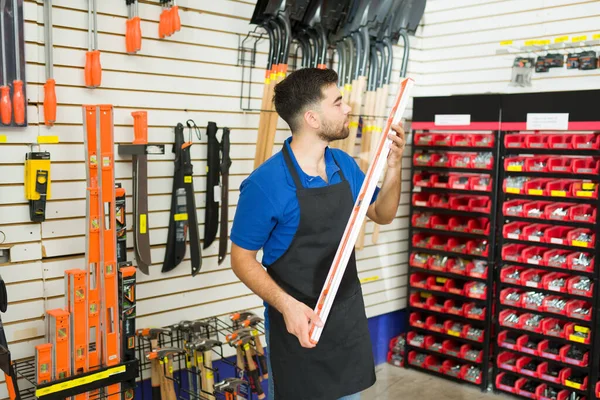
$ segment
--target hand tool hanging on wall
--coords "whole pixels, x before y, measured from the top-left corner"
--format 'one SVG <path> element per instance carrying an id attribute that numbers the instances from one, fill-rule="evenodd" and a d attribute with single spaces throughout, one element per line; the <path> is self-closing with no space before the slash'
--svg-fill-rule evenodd
<path id="1" fill-rule="evenodd" d="M 127 237 L 126 232 L 127 228 L 126 223 L 126 192 L 119 182 L 115 186 L 116 202 L 116 207 L 115 214 L 116 218 L 115 222 L 116 224 L 117 246 L 116 250 L 117 254 L 117 261 L 119 266 L 126 262 L 127 258 Z"/>
<path id="2" fill-rule="evenodd" d="M 179 13 L 179 9 L 177 5 L 175 0 L 160 0 L 161 7 L 163 8 L 160 16 L 159 25 L 159 38 L 164 38 L 170 36 L 181 29 L 181 25 Z"/>
<path id="3" fill-rule="evenodd" d="M 212 244 L 217 234 L 219 217 L 219 204 L 221 197 L 220 192 L 220 152 L 218 139 L 216 137 L 218 129 L 215 122 L 208 122 L 206 136 L 207 134 L 207 168 L 206 166 L 207 185 L 204 231 L 204 239 L 203 248 L 206 249 Z"/>
<path id="4" fill-rule="evenodd" d="M 52 344 L 48 343 L 43 344 L 35 346 L 35 354 L 34 358 L 35 360 L 36 370 L 35 383 L 39 385 L 50 382 L 52 379 Z"/>
<path id="5" fill-rule="evenodd" d="M 88 0 L 88 51 L 86 55 L 86 62 L 84 70 L 85 76 L 85 85 L 89 88 L 95 88 L 101 85 L 102 70 L 100 60 L 100 52 L 98 48 L 97 13 L 96 0 Z"/>
<path id="6" fill-rule="evenodd" d="M 87 289 L 86 274 L 85 270 L 75 269 L 65 271 L 65 309 L 69 314 L 69 322 L 70 332 L 69 336 L 71 341 L 70 346 L 72 350 L 70 366 L 70 376 L 84 373 L 88 371 L 88 341 L 87 318 Z M 80 394 L 75 396 L 75 400 L 87 400 L 88 394 Z"/>
<path id="7" fill-rule="evenodd" d="M 226 400 L 234 400 L 238 398 L 238 394 L 240 386 L 248 385 L 245 381 L 235 378 L 228 378 L 216 384 L 215 385 L 215 393 L 219 393 L 224 394 Z"/>
<path id="8" fill-rule="evenodd" d="M 45 62 L 46 82 L 44 86 L 44 110 L 45 126 L 52 126 L 56 119 L 56 112 L 57 102 L 55 90 L 55 81 L 53 77 L 53 40 L 52 31 L 53 27 L 52 20 L 52 0 L 46 0 L 44 3 L 44 12 Z"/>
<path id="9" fill-rule="evenodd" d="M 0 368 L 5 374 L 5 379 L 10 400 L 20 400 L 21 398 L 18 386 L 16 373 L 11 359 L 11 354 L 9 350 L 3 324 L 0 317 Z M 8 303 L 7 294 L 5 283 L 0 275 L 0 312 L 6 312 Z"/>
<path id="10" fill-rule="evenodd" d="M 228 247 L 228 213 L 229 203 L 228 199 L 229 193 L 229 170 L 232 164 L 230 156 L 230 132 L 229 128 L 225 127 L 223 129 L 221 143 L 220 142 L 221 156 L 220 172 L 221 174 L 221 210 L 220 231 L 218 260 L 218 265 L 220 265 L 225 259 Z"/>
<path id="11" fill-rule="evenodd" d="M 13 106 L 14 120 L 17 125 L 25 125 L 25 99 L 22 76 L 21 75 L 23 67 L 22 59 L 24 60 L 21 44 L 21 39 L 19 27 L 22 27 L 21 20 L 19 16 L 19 7 L 18 0 L 13 0 L 13 19 L 15 62 L 15 79 L 13 82 Z"/>
<path id="12" fill-rule="evenodd" d="M 257 328 L 258 323 L 264 321 L 253 312 L 243 312 L 241 313 L 235 313 L 230 316 L 231 320 L 240 324 L 248 329 L 249 334 L 254 337 L 255 344 L 258 358 L 263 374 L 262 376 L 264 379 L 268 379 L 268 368 L 265 355 L 264 349 L 261 342 Z"/>
<path id="13" fill-rule="evenodd" d="M 348 262 L 353 252 L 362 222 L 365 217 L 378 181 L 386 164 L 392 141 L 387 137 L 390 132 L 392 124 L 399 124 L 406 108 L 414 82 L 407 78 L 400 82 L 398 93 L 385 128 L 378 144 L 376 153 L 367 172 L 354 206 L 353 210 L 345 229 L 344 233 L 318 300 L 315 311 L 325 324 L 330 311 Z M 321 335 L 323 328 L 312 325 L 310 332 L 310 339 L 312 343 L 317 343 Z"/>
<path id="14" fill-rule="evenodd" d="M 183 347 L 186 351 L 186 368 L 188 372 L 188 383 L 190 392 L 194 392 L 193 383 L 195 381 L 192 369 L 193 359 L 193 349 L 190 342 L 193 340 L 193 332 L 192 321 L 184 320 L 170 327 L 172 329 L 180 332 L 182 337 L 183 343 Z"/>
<path id="15" fill-rule="evenodd" d="M 52 380 L 58 380 L 71 376 L 71 357 L 72 353 L 71 348 L 71 332 L 69 316 L 69 312 L 61 309 L 53 309 L 46 312 L 47 327 L 46 328 L 47 342 L 51 344 L 53 348 L 53 358 L 52 363 L 53 369 L 52 376 Z"/>
<path id="16" fill-rule="evenodd" d="M 177 398 L 174 388 L 173 369 L 173 356 L 181 354 L 185 354 L 185 350 L 177 348 L 160 348 L 150 352 L 145 356 L 150 360 L 157 359 L 159 364 L 158 376 L 159 376 L 161 391 L 161 398 L 168 400 L 176 400 Z"/>
<path id="17" fill-rule="evenodd" d="M 30 218 L 32 222 L 41 222 L 45 221 L 46 204 L 47 200 L 51 198 L 50 153 L 46 151 L 32 151 L 26 154 L 25 169 L 25 197 L 29 202 Z"/>
<path id="18" fill-rule="evenodd" d="M 159 328 L 147 328 L 145 329 L 140 329 L 136 330 L 136 335 L 139 340 L 144 339 L 149 341 L 151 352 L 158 350 L 159 337 L 162 335 L 171 335 L 171 331 L 169 329 Z M 159 373 L 160 367 L 157 357 L 150 358 L 146 355 L 150 360 L 151 370 L 151 380 L 152 394 L 151 398 L 154 400 L 161 400 L 160 371 Z"/>
<path id="19" fill-rule="evenodd" d="M 2 124 L 7 125 L 11 124 L 12 118 L 12 104 L 10 94 L 10 89 L 8 85 L 9 78 L 8 77 L 9 73 L 7 63 L 7 46 L 8 44 L 6 38 L 5 26 L 6 4 L 6 0 L 0 0 L 0 31 L 1 41 L 0 45 L 2 49 L 2 85 L 0 88 L 0 117 Z"/>
<path id="20" fill-rule="evenodd" d="M 235 345 L 242 348 L 246 359 L 247 373 L 248 378 L 252 391 L 257 394 L 258 399 L 262 400 L 266 397 L 262 388 L 260 378 L 259 371 L 256 365 L 252 356 L 252 352 L 250 344 L 252 338 L 248 336 L 239 338 L 235 344 Z"/>
<path id="21" fill-rule="evenodd" d="M 141 50 L 142 37 L 141 28 L 141 21 L 139 15 L 138 0 L 126 0 L 126 4 L 128 11 L 128 18 L 126 22 L 126 50 L 128 54 L 133 54 Z"/>
<path id="22" fill-rule="evenodd" d="M 202 381 L 201 383 L 202 387 L 202 395 L 209 400 L 215 400 L 214 394 L 214 377 L 212 356 L 213 348 L 223 345 L 219 340 L 203 339 L 195 343 L 196 358 L 196 362 L 199 367 Z"/>
<path id="23" fill-rule="evenodd" d="M 136 322 L 136 268 L 132 266 L 130 262 L 119 260 L 118 283 L 119 281 L 119 301 L 120 329 L 122 337 L 121 348 L 121 357 L 122 361 L 130 361 L 136 359 L 135 346 Z M 122 400 L 131 400 L 134 395 L 134 391 L 136 386 L 135 379 L 122 383 Z"/>
<path id="24" fill-rule="evenodd" d="M 166 249 L 162 272 L 169 272 L 179 265 L 185 256 L 187 231 L 189 230 L 190 239 L 191 273 L 193 277 L 198 274 L 202 264 L 200 244 L 193 181 L 193 166 L 191 161 L 190 148 L 192 144 L 190 132 L 190 142 L 184 143 L 183 125 L 179 122 L 175 128 L 175 143 L 173 149 L 175 156 L 175 163 L 172 194 L 170 215 Z"/>

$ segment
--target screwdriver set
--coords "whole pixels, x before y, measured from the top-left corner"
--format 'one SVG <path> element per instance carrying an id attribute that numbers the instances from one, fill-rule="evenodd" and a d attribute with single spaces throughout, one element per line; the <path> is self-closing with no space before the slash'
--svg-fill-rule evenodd
<path id="1" fill-rule="evenodd" d="M 26 103 L 27 96 L 24 82 L 26 82 L 25 73 L 24 36 L 23 11 L 23 0 L 0 0 L 0 42 L 1 50 L 0 55 L 1 59 L 0 104 L 0 127 L 13 126 L 27 126 Z"/>

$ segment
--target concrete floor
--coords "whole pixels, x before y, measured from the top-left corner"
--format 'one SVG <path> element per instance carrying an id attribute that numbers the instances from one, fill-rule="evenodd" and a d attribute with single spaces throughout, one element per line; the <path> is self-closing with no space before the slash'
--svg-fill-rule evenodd
<path id="1" fill-rule="evenodd" d="M 492 393 L 483 393 L 476 387 L 467 384 L 463 385 L 415 371 L 397 367 L 387 364 L 381 364 L 376 368 L 377 376 L 377 381 L 375 385 L 361 394 L 361 400 L 410 400 L 414 399 L 425 400 L 490 400 L 494 399 L 499 400 L 507 399 L 510 397 L 495 395 Z"/>

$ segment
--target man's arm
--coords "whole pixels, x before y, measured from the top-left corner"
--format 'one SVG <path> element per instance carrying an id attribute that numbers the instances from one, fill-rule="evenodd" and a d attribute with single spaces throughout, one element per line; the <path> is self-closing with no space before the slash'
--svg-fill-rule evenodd
<path id="1" fill-rule="evenodd" d="M 232 268 L 237 277 L 256 294 L 270 305 L 274 307 L 281 312 L 284 317 L 288 332 L 295 335 L 299 340 L 302 346 L 308 348 L 316 347 L 309 341 L 309 333 L 312 323 L 319 327 L 324 326 L 318 316 L 314 311 L 304 304 L 298 301 L 284 291 L 270 276 L 256 259 L 257 251 L 247 250 L 232 243 L 231 260 Z"/>
<path id="2" fill-rule="evenodd" d="M 392 129 L 397 135 L 390 134 L 389 136 L 392 141 L 391 150 L 388 159 L 388 169 L 384 177 L 383 183 L 376 200 L 368 209 L 367 213 L 368 217 L 376 223 L 381 225 L 390 224 L 394 219 L 396 215 L 400 201 L 402 173 L 402 156 L 405 144 L 405 134 L 403 128 L 398 125 L 392 125 Z"/>

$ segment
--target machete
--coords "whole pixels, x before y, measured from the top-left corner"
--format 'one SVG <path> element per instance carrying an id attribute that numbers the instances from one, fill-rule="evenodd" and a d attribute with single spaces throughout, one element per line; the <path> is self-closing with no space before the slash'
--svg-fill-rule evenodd
<path id="1" fill-rule="evenodd" d="M 0 368 L 5 374 L 5 379 L 10 400 L 20 400 L 21 398 L 17 382 L 17 377 L 11 359 L 11 355 L 8 346 L 3 324 L 0 317 Z M 5 283 L 0 275 L 0 311 L 4 313 L 7 308 L 7 293 Z"/>
<path id="2" fill-rule="evenodd" d="M 216 237 L 218 227 L 219 213 L 219 198 L 215 192 L 215 187 L 219 187 L 219 170 L 220 166 L 219 153 L 219 143 L 216 136 L 218 128 L 215 122 L 209 122 L 207 128 L 207 165 L 206 169 L 207 183 L 204 234 L 204 241 L 203 248 L 206 249 L 211 245 Z"/>
<path id="3" fill-rule="evenodd" d="M 149 265 L 151 265 L 151 251 L 149 235 L 148 214 L 148 158 L 146 154 L 133 155 L 133 182 L 134 186 L 133 199 L 133 211 L 134 219 L 133 223 L 134 237 L 134 245 L 137 268 L 147 276 L 149 273 Z M 141 111 L 139 112 L 131 112 L 134 119 L 134 139 L 133 144 L 148 144 L 147 112 Z"/>
<path id="4" fill-rule="evenodd" d="M 162 272 L 172 271 L 184 259 L 186 248 L 186 234 L 189 229 L 191 260 L 191 270 L 192 276 L 197 275 L 201 267 L 201 257 L 193 182 L 193 166 L 191 162 L 190 147 L 192 142 L 184 143 L 183 124 L 178 123 L 175 129 L 175 143 L 173 149 L 175 156 L 175 164 L 167 244 Z"/>
<path id="5" fill-rule="evenodd" d="M 220 147 L 221 151 L 221 162 L 220 166 L 221 178 L 221 211 L 220 232 L 218 261 L 218 266 L 222 263 L 226 257 L 228 244 L 228 212 L 229 170 L 232 163 L 230 156 L 230 132 L 229 128 L 225 127 L 223 129 Z"/>

